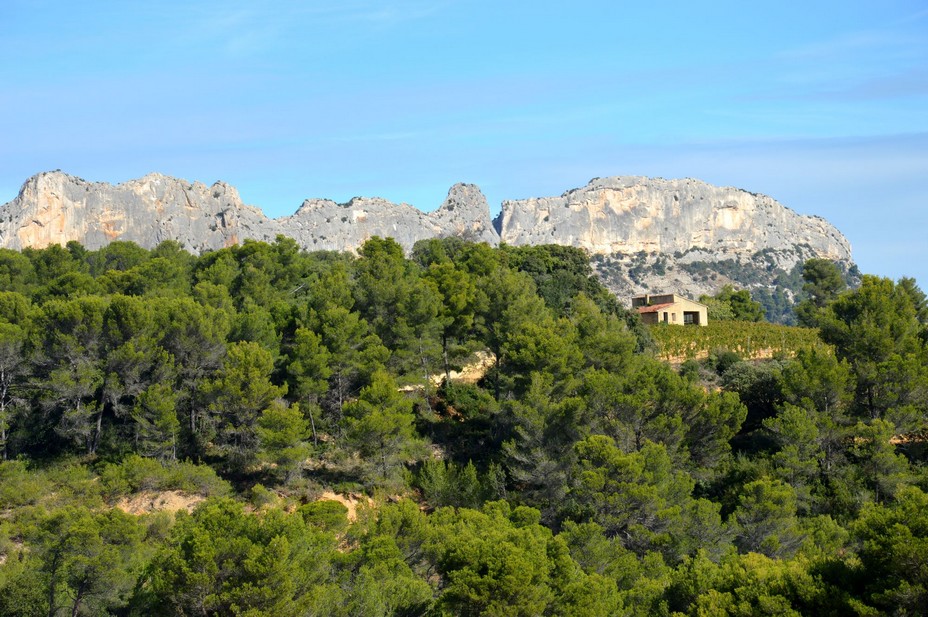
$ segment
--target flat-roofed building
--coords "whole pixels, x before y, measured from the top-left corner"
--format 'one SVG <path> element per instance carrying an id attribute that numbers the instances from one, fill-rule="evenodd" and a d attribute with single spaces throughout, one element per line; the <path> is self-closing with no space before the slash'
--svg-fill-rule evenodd
<path id="1" fill-rule="evenodd" d="M 705 326 L 708 322 L 708 309 L 706 305 L 675 294 L 644 294 L 632 298 L 632 309 L 638 313 L 644 323 L 649 324 L 665 323 L 679 325 L 694 325 Z"/>

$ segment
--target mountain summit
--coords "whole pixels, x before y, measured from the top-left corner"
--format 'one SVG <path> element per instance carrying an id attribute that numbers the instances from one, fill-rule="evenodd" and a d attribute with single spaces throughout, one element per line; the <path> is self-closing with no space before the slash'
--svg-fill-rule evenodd
<path id="1" fill-rule="evenodd" d="M 643 251 L 669 254 L 697 250 L 738 254 L 752 254 L 763 249 L 782 250 L 798 245 L 808 246 L 817 256 L 837 260 L 850 260 L 851 253 L 848 241 L 836 228 L 820 217 L 800 215 L 769 197 L 729 187 L 718 187 L 693 179 L 670 180 L 631 176 L 594 179 L 584 187 L 568 191 L 559 197 L 535 198 L 504 202 L 497 222 L 502 241 L 514 245 L 552 243 L 576 246 L 598 255 L 629 254 Z"/>

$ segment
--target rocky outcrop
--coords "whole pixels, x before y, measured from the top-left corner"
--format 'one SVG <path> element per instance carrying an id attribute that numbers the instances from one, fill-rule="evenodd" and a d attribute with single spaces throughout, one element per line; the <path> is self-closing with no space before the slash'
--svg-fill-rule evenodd
<path id="1" fill-rule="evenodd" d="M 504 202 L 498 220 L 491 221 L 487 202 L 477 185 L 459 184 L 452 187 L 443 203 L 431 213 L 378 198 L 358 197 L 341 204 L 325 199 L 307 199 L 293 215 L 269 220 L 260 209 L 243 204 L 235 188 L 221 182 L 208 186 L 155 174 L 120 184 L 93 183 L 59 172 L 46 172 L 28 179 L 17 198 L 0 208 L 0 246 L 10 248 L 39 247 L 76 240 L 93 250 L 115 240 L 130 240 L 150 249 L 165 240 L 176 240 L 193 253 L 216 249 L 251 239 L 272 241 L 279 233 L 291 237 L 308 250 L 354 251 L 372 236 L 393 237 L 409 252 L 416 241 L 427 238 L 453 236 L 495 244 L 501 240 L 512 245 L 553 243 L 586 248 L 602 278 L 622 297 L 633 293 L 671 291 L 695 296 L 729 282 L 741 287 L 769 286 L 772 274 L 787 273 L 808 257 L 825 257 L 840 261 L 850 261 L 850 247 L 846 239 L 824 219 L 799 215 L 770 198 L 737 189 L 715 187 L 694 179 L 671 180 L 625 177 L 598 179 L 560 196 Z"/>
<path id="2" fill-rule="evenodd" d="M 294 215 L 270 220 L 260 209 L 243 204 L 235 188 L 220 181 L 210 186 L 154 174 L 120 184 L 94 183 L 56 171 L 39 174 L 27 180 L 16 199 L 0 207 L 0 246 L 8 248 L 41 247 L 76 240 L 93 250 L 115 240 L 131 241 L 150 249 L 165 240 L 176 240 L 189 250 L 198 253 L 239 243 L 246 239 L 271 241 L 279 234 L 288 235 L 308 250 L 356 250 L 370 236 L 394 237 L 408 252 L 419 239 L 454 236 L 497 244 L 498 236 L 493 228 L 487 202 L 477 186 L 464 184 L 452 186 L 443 204 L 434 212 L 427 214 L 407 204 L 395 204 L 379 198 L 357 197 L 344 204 L 322 199 L 306 200 Z"/>
<path id="3" fill-rule="evenodd" d="M 438 209 L 431 214 L 434 221 L 442 228 L 445 235 L 451 235 L 478 242 L 484 241 L 496 245 L 499 241 L 499 236 L 494 227 L 487 202 L 479 187 L 475 185 L 459 183 L 451 188 L 445 200 Z"/>
<path id="4" fill-rule="evenodd" d="M 320 199 L 306 200 L 294 215 L 277 220 L 283 233 L 295 239 L 300 245 L 312 250 L 354 251 L 372 236 L 392 237 L 408 251 L 418 240 L 437 237 L 456 236 L 475 241 L 485 241 L 495 245 L 499 239 L 493 228 L 486 199 L 476 185 L 458 184 L 450 189 L 447 198 L 436 211 L 427 214 L 407 204 L 396 204 L 380 198 L 357 197 L 344 204 L 338 204 L 333 201 Z"/>
<path id="5" fill-rule="evenodd" d="M 558 197 L 537 198 L 503 202 L 498 224 L 501 241 L 515 245 L 554 243 L 575 246 L 600 255 L 647 253 L 672 254 L 701 249 L 725 258 L 735 255 L 749 255 L 762 250 L 785 250 L 800 245 L 809 247 L 816 256 L 839 260 L 850 260 L 850 244 L 838 230 L 822 218 L 797 214 L 769 197 L 729 187 L 716 187 L 694 179 L 670 180 L 625 176 L 593 180 L 585 187 L 569 191 Z"/>
<path id="6" fill-rule="evenodd" d="M 218 182 L 209 187 L 201 183 L 191 183 L 154 173 L 115 186 L 105 183 L 93 183 L 59 172 L 45 172 L 28 179 L 16 198 L 0 208 L 0 246 L 16 249 L 31 247 L 37 248 L 76 240 L 93 250 L 115 240 L 128 240 L 150 249 L 165 240 L 176 240 L 191 251 L 198 252 L 236 244 L 247 238 L 266 240 L 276 237 L 260 209 L 244 205 L 234 187 Z"/>

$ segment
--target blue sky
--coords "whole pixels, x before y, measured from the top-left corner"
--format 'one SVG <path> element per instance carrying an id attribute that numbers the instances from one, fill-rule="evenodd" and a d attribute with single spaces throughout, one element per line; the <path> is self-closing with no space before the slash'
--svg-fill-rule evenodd
<path id="1" fill-rule="evenodd" d="M 1 0 L 0 15 L 0 204 L 14 197 L 25 179 L 40 171 L 57 168 L 90 180 L 119 182 L 154 171 L 209 183 L 221 179 L 237 186 L 244 200 L 275 216 L 293 213 L 305 197 L 328 197 L 342 202 L 355 195 L 380 196 L 431 210 L 440 204 L 451 184 L 462 181 L 480 184 L 495 214 L 502 199 L 559 194 L 598 176 L 633 174 L 696 178 L 768 194 L 801 213 L 823 215 L 846 234 L 862 271 L 893 277 L 912 276 L 928 288 L 928 5 L 919 1 L 711 2 L 536 1 L 527 3 L 477 1 L 237 1 L 82 2 Z"/>

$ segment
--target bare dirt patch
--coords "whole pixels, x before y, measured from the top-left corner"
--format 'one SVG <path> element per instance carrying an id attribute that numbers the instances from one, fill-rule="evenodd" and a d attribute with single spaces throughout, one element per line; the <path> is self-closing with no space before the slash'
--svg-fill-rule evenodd
<path id="1" fill-rule="evenodd" d="M 451 381 L 461 383 L 472 384 L 479 381 L 495 363 L 495 355 L 488 351 L 478 351 L 473 354 L 473 360 L 462 367 L 462 371 L 451 371 L 450 374 Z M 433 385 L 439 386 L 444 378 L 444 373 L 432 376 Z"/>
<path id="2" fill-rule="evenodd" d="M 369 497 L 357 494 L 341 494 L 330 491 L 324 491 L 317 501 L 335 501 L 345 506 L 347 510 L 347 517 L 350 522 L 357 521 L 357 511 L 359 506 L 372 506 L 373 500 Z"/>
<path id="3" fill-rule="evenodd" d="M 206 497 L 175 490 L 161 492 L 151 491 L 143 491 L 126 497 L 119 501 L 115 507 L 129 514 L 140 515 L 158 511 L 164 511 L 174 513 L 183 510 L 190 512 L 201 502 L 205 500 Z"/>

